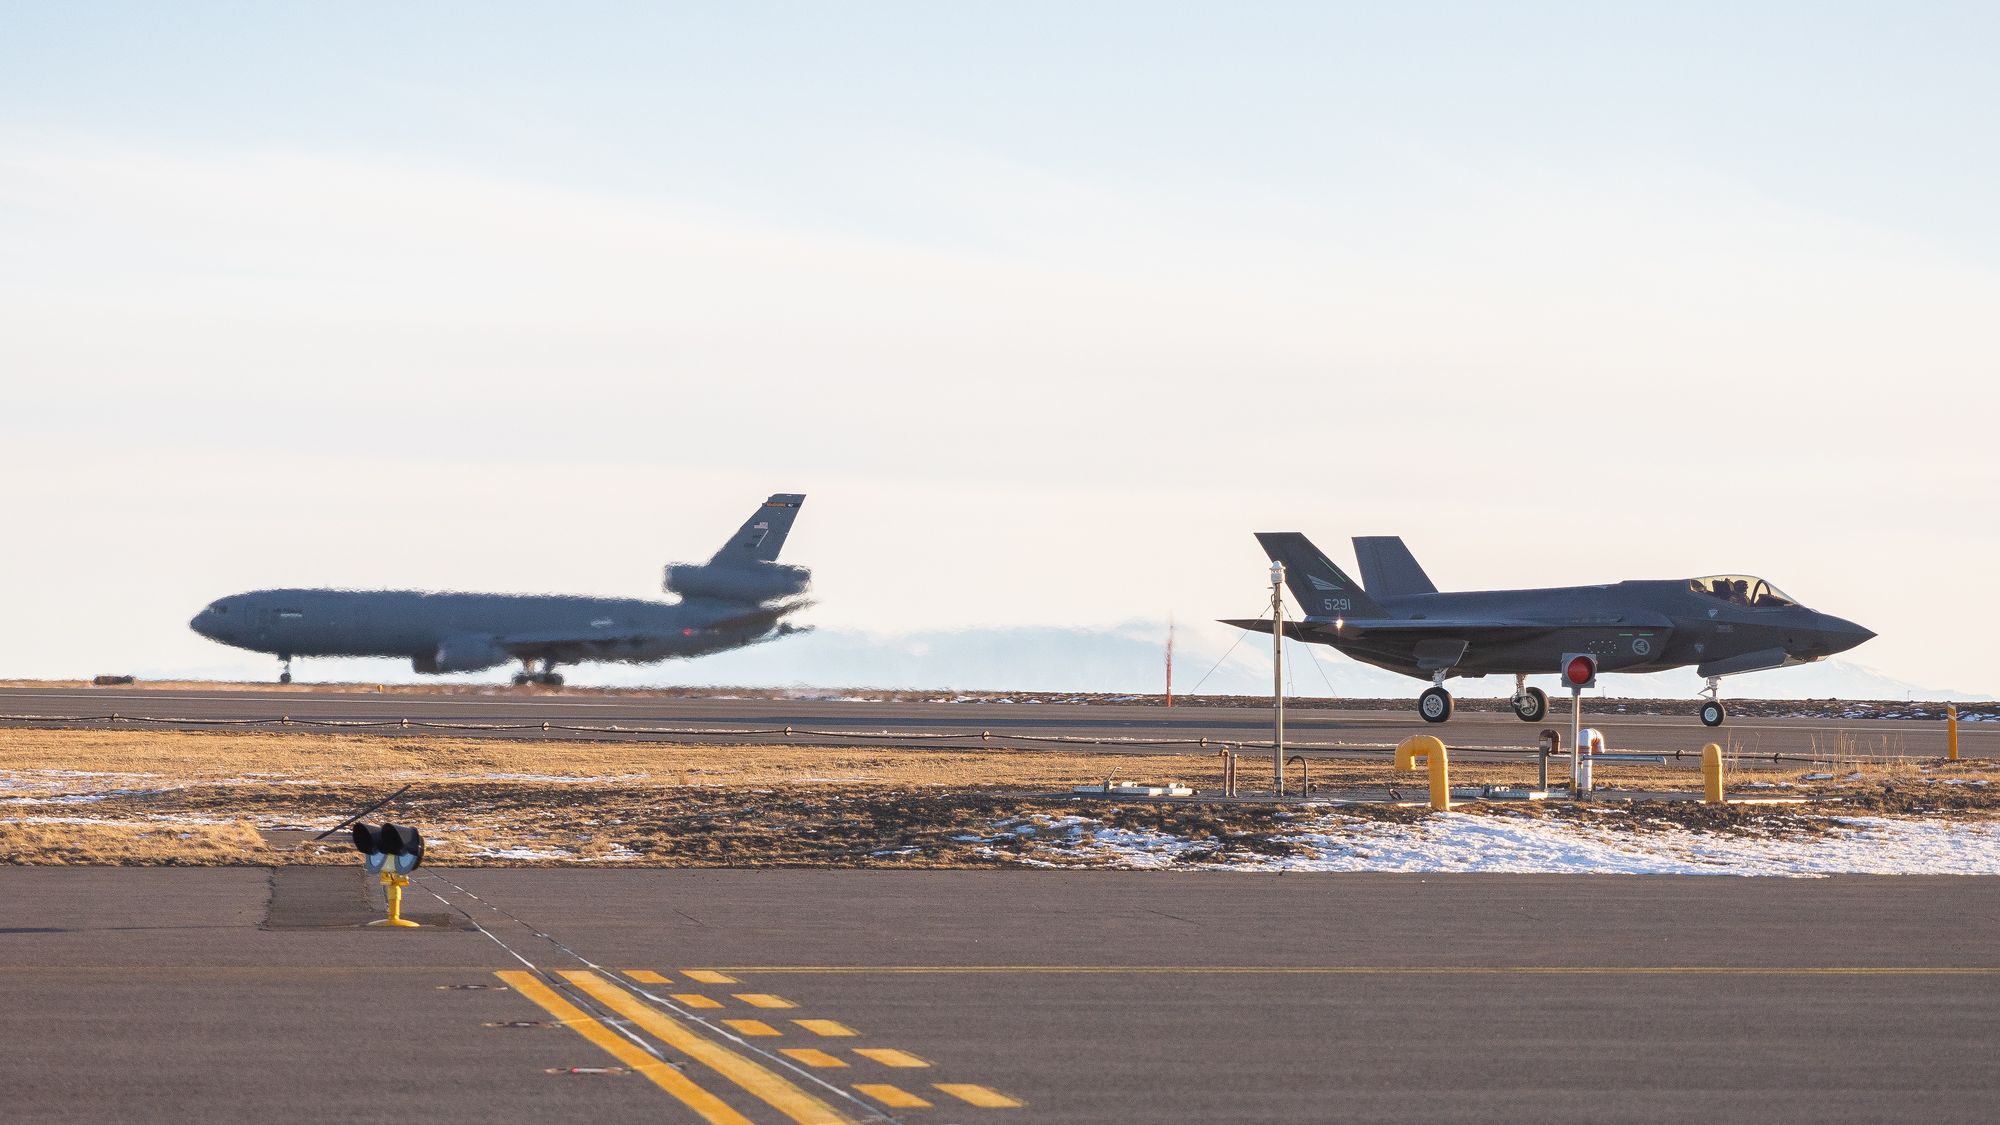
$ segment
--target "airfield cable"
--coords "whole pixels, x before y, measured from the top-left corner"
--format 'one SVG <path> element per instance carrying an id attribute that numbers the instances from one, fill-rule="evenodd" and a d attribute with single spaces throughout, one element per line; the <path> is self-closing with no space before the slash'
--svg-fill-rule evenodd
<path id="1" fill-rule="evenodd" d="M 1249 634 L 1249 630 L 1240 630 L 1237 638 L 1204 676 L 1186 694 L 1191 695 L 1198 694 L 1200 688 L 1221 666 Z M 1264 615 L 1260 614 L 1257 620 L 1262 620 Z"/>

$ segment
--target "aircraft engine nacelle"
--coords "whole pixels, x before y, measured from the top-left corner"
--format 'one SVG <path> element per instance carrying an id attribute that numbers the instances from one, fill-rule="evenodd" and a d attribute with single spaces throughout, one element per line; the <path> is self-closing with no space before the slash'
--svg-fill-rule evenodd
<path id="1" fill-rule="evenodd" d="M 665 570 L 664 589 L 686 598 L 705 598 L 750 604 L 757 604 L 801 594 L 811 583 L 810 568 L 773 563 L 766 563 L 748 567 L 740 566 L 731 567 L 702 564 L 669 564 Z"/>
<path id="2" fill-rule="evenodd" d="M 415 671 L 427 674 L 479 671 L 510 663 L 512 657 L 489 637 L 447 638 L 432 656 L 417 656 L 412 662 Z"/>

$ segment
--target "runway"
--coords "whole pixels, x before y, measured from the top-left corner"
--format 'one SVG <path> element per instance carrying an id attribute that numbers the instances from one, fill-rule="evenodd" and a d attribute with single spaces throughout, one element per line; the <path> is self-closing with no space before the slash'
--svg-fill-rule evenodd
<path id="1" fill-rule="evenodd" d="M 413 910 L 456 925 L 396 932 L 358 928 L 368 911 L 356 869 L 0 869 L 0 1077 L 10 1120 L 248 1122 L 297 1119 L 463 1122 L 525 1119 L 694 1122 L 1388 1122 L 1499 1121 L 1985 1122 L 2000 1084 L 1980 1052 L 2000 1031 L 2000 880 L 1973 878 L 1733 878 L 937 872 L 422 870 L 410 893 Z"/>
<path id="2" fill-rule="evenodd" d="M 1262 707 L 1183 706 L 1170 709 L 1153 704 L 913 703 L 860 700 L 683 698 L 598 694 L 546 694 L 494 689 L 488 694 L 295 689 L 277 691 L 104 688 L 0 688 L 0 713 L 40 725 L 62 725 L 63 717 L 87 717 L 84 726 L 135 725 L 134 717 L 163 720 L 164 727 L 238 723 L 340 724 L 341 729 L 406 735 L 413 730 L 476 736 L 853 745 L 899 740 L 942 746 L 1100 746 L 1127 751 L 1210 752 L 1216 745 L 1270 745 L 1271 711 Z M 1942 756 L 1945 744 L 1943 723 L 1916 721 L 1741 717 L 1711 731 L 1688 715 L 1595 714 L 1586 699 L 1585 722 L 1606 732 L 1612 749 L 1697 756 L 1704 743 L 1718 741 L 1735 754 Z M 1567 730 L 1567 715 L 1528 725 L 1508 714 L 1464 711 L 1445 725 L 1426 724 L 1409 712 L 1295 707 L 1287 713 L 1288 744 L 1305 749 L 1384 749 L 1414 733 L 1437 734 L 1456 750 L 1528 752 L 1543 725 Z M 1961 724 L 1961 754 L 1970 757 L 2000 756 L 2000 724 Z"/>

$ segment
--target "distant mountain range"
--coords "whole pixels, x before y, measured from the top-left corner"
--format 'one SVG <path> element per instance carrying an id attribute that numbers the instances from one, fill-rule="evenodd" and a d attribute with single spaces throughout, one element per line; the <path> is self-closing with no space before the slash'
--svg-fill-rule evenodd
<path id="1" fill-rule="evenodd" d="M 1106 628 L 990 627 L 897 634 L 830 628 L 695 660 L 645 666 L 591 665 L 565 671 L 572 683 L 607 686 L 710 686 L 1157 693 L 1164 688 L 1164 628 L 1149 624 Z M 1849 662 L 1829 662 L 1726 679 L 1725 697 L 1772 699 L 1848 699 L 1992 701 L 1992 695 L 1914 684 Z M 1271 689 L 1270 639 L 1199 622 L 1177 633 L 1174 685 L 1179 694 L 1268 695 Z M 1363 665 L 1322 647 L 1289 643 L 1287 647 L 1288 694 L 1323 697 L 1416 697 L 1422 682 Z M 378 660 L 312 660 L 299 663 L 303 681 L 419 682 L 407 663 Z M 1691 668 L 1658 674 L 1601 677 L 1601 694 L 1631 698 L 1689 698 L 1702 686 Z M 154 675 L 262 678 L 267 668 L 253 657 L 224 667 L 161 670 Z M 1504 696 L 1512 690 L 1511 678 L 1453 679 L 1450 690 L 1465 697 Z M 1554 691 L 1555 676 L 1530 680 Z M 506 682 L 504 670 L 476 678 Z"/>

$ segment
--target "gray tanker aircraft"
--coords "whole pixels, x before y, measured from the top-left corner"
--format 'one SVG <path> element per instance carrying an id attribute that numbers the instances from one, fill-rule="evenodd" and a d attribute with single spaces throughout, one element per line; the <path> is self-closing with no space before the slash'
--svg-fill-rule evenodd
<path id="1" fill-rule="evenodd" d="M 1631 580 L 1603 585 L 1503 591 L 1439 592 L 1398 536 L 1356 537 L 1353 541 L 1366 588 L 1345 575 L 1301 533 L 1259 533 L 1256 537 L 1272 560 L 1284 564 L 1286 584 L 1307 616 L 1284 624 L 1287 638 L 1328 645 L 1361 662 L 1433 682 L 1419 698 L 1418 711 L 1427 722 L 1443 722 L 1452 716 L 1452 699 L 1443 686 L 1447 677 L 1513 674 L 1517 683 L 1510 702 L 1520 719 L 1538 723 L 1547 711 L 1547 693 L 1526 685 L 1527 675 L 1558 672 L 1565 654 L 1590 653 L 1604 671 L 1649 672 L 1693 665 L 1706 682 L 1700 720 L 1713 728 L 1727 719 L 1718 684 L 1723 676 L 1807 663 L 1856 647 L 1876 634 L 1847 620 L 1811 611 L 1760 578 L 1735 575 L 1663 580 Z M 1265 634 L 1272 631 L 1270 620 L 1231 620 L 1224 623 Z"/>
<path id="2" fill-rule="evenodd" d="M 363 656 L 408 658 L 417 672 L 429 674 L 480 671 L 518 660 L 524 666 L 513 682 L 560 686 L 557 664 L 603 661 L 644 663 L 710 654 L 804 631 L 783 619 L 809 603 L 799 599 L 810 584 L 810 569 L 775 561 L 805 497 L 799 494 L 772 495 L 706 564 L 668 564 L 663 587 L 680 602 L 550 595 L 505 595 L 447 592 L 275 589 L 232 595 L 211 603 L 189 623 L 198 634 L 228 645 L 276 655 L 284 665 L 279 682 L 289 683 L 294 656 Z"/>

